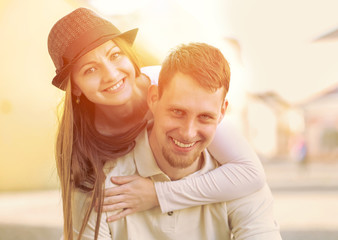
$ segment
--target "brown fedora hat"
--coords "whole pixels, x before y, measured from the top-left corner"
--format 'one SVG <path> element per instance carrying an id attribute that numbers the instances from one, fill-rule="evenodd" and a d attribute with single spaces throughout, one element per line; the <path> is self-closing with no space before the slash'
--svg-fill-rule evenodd
<path id="1" fill-rule="evenodd" d="M 134 43 L 138 29 L 133 29 L 122 33 L 109 21 L 101 17 L 90 9 L 84 8 L 78 8 L 62 18 L 52 27 L 48 37 L 48 50 L 56 68 L 56 76 L 52 79 L 52 84 L 60 89 L 65 90 L 64 80 L 66 79 L 70 72 L 72 64 L 83 55 L 109 40 L 119 37 L 122 38 L 132 45 Z"/>

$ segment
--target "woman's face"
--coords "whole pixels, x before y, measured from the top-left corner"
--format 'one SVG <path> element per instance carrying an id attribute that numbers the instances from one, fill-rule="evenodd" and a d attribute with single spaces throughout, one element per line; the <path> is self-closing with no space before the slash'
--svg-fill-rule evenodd
<path id="1" fill-rule="evenodd" d="M 75 64 L 72 71 L 72 79 L 74 84 L 73 93 L 77 96 L 84 94 L 89 100 L 95 104 L 109 106 L 119 106 L 124 104 L 130 100 L 136 86 L 135 79 L 135 69 L 133 64 L 127 56 L 121 52 L 121 49 L 112 41 L 108 41 L 81 57 Z"/>

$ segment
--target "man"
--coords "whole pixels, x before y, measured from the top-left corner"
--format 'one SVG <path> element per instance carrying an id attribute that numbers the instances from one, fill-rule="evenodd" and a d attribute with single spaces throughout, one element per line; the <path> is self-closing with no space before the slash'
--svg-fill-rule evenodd
<path id="1" fill-rule="evenodd" d="M 197 176 L 215 168 L 219 165 L 206 150 L 214 136 L 218 124 L 224 116 L 228 103 L 225 98 L 229 87 L 230 72 L 228 64 L 224 57 L 218 49 L 206 44 L 195 43 L 187 45 L 183 45 L 171 52 L 162 65 L 158 86 L 150 86 L 148 96 L 148 105 L 154 117 L 153 124 L 149 124 L 147 129 L 136 140 L 136 145 L 133 151 L 114 162 L 106 164 L 105 168 L 107 176 L 106 187 L 111 187 L 110 177 L 137 174 L 145 177 L 149 177 L 154 181 L 168 181 Z M 146 211 L 133 214 L 115 222 L 106 223 L 107 216 L 113 213 L 103 214 L 99 234 L 99 239 L 224 239 L 250 239 L 268 240 L 281 239 L 278 228 L 273 218 L 272 199 L 270 189 L 266 186 L 257 192 L 248 196 L 229 202 L 204 205 L 176 211 L 163 214 L 159 207 Z M 96 216 L 89 218 L 88 228 L 84 231 L 84 238 L 91 238 L 95 224 Z M 75 229 L 79 225 L 75 222 Z"/>

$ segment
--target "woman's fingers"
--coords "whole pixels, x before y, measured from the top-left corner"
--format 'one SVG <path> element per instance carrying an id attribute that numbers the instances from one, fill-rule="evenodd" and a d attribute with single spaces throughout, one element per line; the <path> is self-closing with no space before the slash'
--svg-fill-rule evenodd
<path id="1" fill-rule="evenodd" d="M 135 209 L 129 208 L 128 208 L 124 210 L 119 213 L 118 213 L 107 218 L 107 222 L 112 222 L 122 218 L 126 216 L 135 212 Z"/>
<path id="2" fill-rule="evenodd" d="M 117 196 L 113 197 L 105 198 L 104 201 L 102 208 L 102 211 L 105 212 L 118 210 L 130 208 L 134 208 L 134 207 L 139 205 L 140 204 L 138 200 L 139 199 L 132 198 L 128 196 Z"/>
<path id="3" fill-rule="evenodd" d="M 112 184 L 113 183 L 119 185 L 125 184 L 133 181 L 139 178 L 141 178 L 140 176 L 136 175 L 131 175 L 127 176 L 117 176 L 111 177 Z"/>
<path id="4" fill-rule="evenodd" d="M 114 196 L 116 196 L 124 193 L 126 190 L 124 185 L 120 186 L 118 186 L 105 189 L 104 194 L 105 197 Z"/>
<path id="5" fill-rule="evenodd" d="M 110 221 L 114 221 L 121 218 L 126 216 L 129 214 L 150 209 L 159 205 L 155 189 L 154 184 L 151 179 L 142 177 L 137 175 L 132 175 L 130 176 L 124 176 L 112 177 L 111 181 L 118 186 L 110 188 L 105 190 L 105 196 L 103 202 L 103 209 L 102 211 L 106 212 L 110 211 L 123 210 L 110 218 Z"/>
<path id="6" fill-rule="evenodd" d="M 126 209 L 130 206 L 129 205 L 128 203 L 121 202 L 123 203 L 118 203 L 110 205 L 104 205 L 102 209 L 103 212 L 108 212 L 117 210 Z"/>
<path id="7" fill-rule="evenodd" d="M 126 183 L 130 183 L 138 179 L 141 179 L 142 177 L 135 175 L 132 175 L 128 176 L 119 176 L 111 177 L 112 184 L 113 183 L 118 185 L 122 185 L 105 189 L 105 197 L 110 196 L 114 196 L 122 194 L 127 192 L 134 189 L 129 189 L 132 187 Z M 127 184 L 128 185 L 123 185 L 123 184 Z"/>
<path id="8" fill-rule="evenodd" d="M 124 195 L 116 195 L 118 196 L 106 197 L 105 197 L 103 201 L 103 205 L 117 204 L 116 203 L 127 201 L 126 200 L 126 196 Z"/>

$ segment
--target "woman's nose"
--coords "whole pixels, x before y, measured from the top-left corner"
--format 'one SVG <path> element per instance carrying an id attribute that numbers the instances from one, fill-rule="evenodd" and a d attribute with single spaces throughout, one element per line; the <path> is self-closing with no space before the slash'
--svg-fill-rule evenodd
<path id="1" fill-rule="evenodd" d="M 109 63 L 104 63 L 104 67 L 103 65 L 104 71 L 103 70 L 104 75 L 102 77 L 103 81 L 106 82 L 114 82 L 119 80 L 119 75 L 120 73 L 117 67 L 112 64 L 108 62 Z"/>

